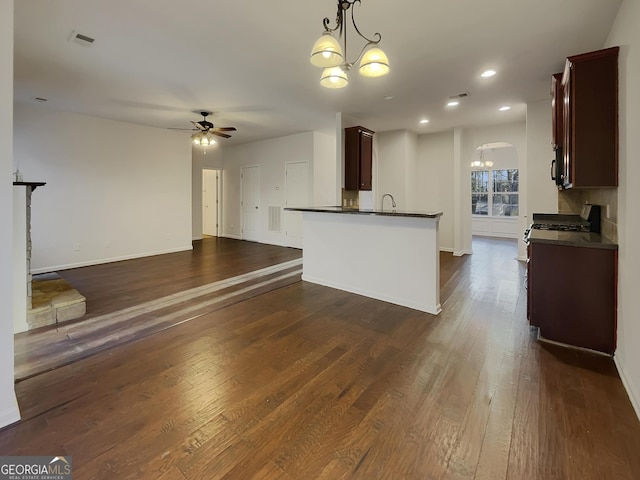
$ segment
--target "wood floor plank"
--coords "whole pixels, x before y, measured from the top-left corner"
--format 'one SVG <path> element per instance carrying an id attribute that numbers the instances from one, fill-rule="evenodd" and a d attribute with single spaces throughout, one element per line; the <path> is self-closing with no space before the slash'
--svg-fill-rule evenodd
<path id="1" fill-rule="evenodd" d="M 474 239 L 474 255 L 460 258 L 442 254 L 443 312 L 437 316 L 305 282 L 298 281 L 227 304 L 194 319 L 19 381 L 15 387 L 24 420 L 0 431 L 0 455 L 62 454 L 72 456 L 75 477 L 97 479 L 157 478 L 167 480 L 264 478 L 269 479 L 463 479 L 518 480 L 640 478 L 640 426 L 611 358 L 540 343 L 526 321 L 526 292 L 522 285 L 524 266 L 516 260 L 517 242 L 503 239 Z M 107 311 L 109 285 L 128 284 L 132 291 L 124 294 L 121 285 L 111 291 L 118 308 L 129 306 L 136 295 L 142 303 L 170 292 L 173 272 L 183 292 L 219 277 L 218 267 L 233 277 L 232 254 L 246 249 L 248 259 L 239 261 L 239 273 L 295 257 L 289 249 L 224 241 L 207 244 L 209 260 L 197 252 L 192 265 L 179 255 L 164 265 L 161 258 L 84 269 L 77 278 L 102 296 L 95 311 Z M 217 268 L 205 264 L 217 257 Z"/>

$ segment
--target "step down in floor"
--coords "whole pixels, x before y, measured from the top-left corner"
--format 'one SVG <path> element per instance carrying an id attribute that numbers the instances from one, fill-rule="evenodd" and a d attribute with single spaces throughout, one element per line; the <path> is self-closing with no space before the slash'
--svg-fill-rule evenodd
<path id="1" fill-rule="evenodd" d="M 86 314 L 86 298 L 55 273 L 48 273 L 34 276 L 32 280 L 32 307 L 27 312 L 28 330 L 80 318 Z"/>

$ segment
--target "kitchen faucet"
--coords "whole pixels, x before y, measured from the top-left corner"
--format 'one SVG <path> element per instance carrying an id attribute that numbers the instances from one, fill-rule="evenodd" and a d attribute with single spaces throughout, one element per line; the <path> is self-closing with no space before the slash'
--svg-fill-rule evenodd
<path id="1" fill-rule="evenodd" d="M 396 206 L 396 203 L 392 194 L 388 193 L 386 193 L 382 195 L 381 204 L 381 210 L 384 210 L 384 200 L 386 196 L 389 196 L 391 198 L 392 206 L 395 210 Z"/>

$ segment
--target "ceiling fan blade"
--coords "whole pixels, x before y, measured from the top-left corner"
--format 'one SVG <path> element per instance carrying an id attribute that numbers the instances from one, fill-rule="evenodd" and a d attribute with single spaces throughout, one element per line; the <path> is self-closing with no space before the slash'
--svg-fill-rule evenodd
<path id="1" fill-rule="evenodd" d="M 218 131 L 236 131 L 236 128 L 234 127 L 216 127 L 215 130 Z"/>
<path id="2" fill-rule="evenodd" d="M 231 135 L 225 134 L 218 131 L 212 130 L 209 133 L 225 138 L 231 138 Z"/>
<path id="3" fill-rule="evenodd" d="M 172 127 L 167 127 L 167 129 L 175 130 L 188 131 L 194 131 L 195 129 L 182 128 Z"/>
<path id="4" fill-rule="evenodd" d="M 197 129 L 202 131 L 206 131 L 207 129 L 198 122 L 191 121 L 191 122 Z"/>

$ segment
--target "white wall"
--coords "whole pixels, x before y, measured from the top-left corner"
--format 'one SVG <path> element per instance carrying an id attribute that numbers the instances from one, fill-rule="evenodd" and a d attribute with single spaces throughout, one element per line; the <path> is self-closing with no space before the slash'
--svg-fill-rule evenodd
<path id="1" fill-rule="evenodd" d="M 485 144 L 486 148 L 478 148 L 473 152 L 472 159 L 469 163 L 476 161 L 492 162 L 492 170 L 507 169 L 519 169 L 519 186 L 518 191 L 519 195 L 518 212 L 520 216 L 525 212 L 526 198 L 522 180 L 526 178 L 526 174 L 521 168 L 523 161 L 519 165 L 517 153 L 514 147 L 506 144 L 495 148 L 490 148 L 490 144 Z M 522 233 L 519 229 L 517 217 L 478 215 L 472 215 L 472 235 L 509 238 L 522 238 Z M 477 170 L 481 170 L 488 167 L 471 167 L 470 171 Z"/>
<path id="2" fill-rule="evenodd" d="M 396 201 L 397 209 L 406 211 L 410 209 L 407 203 L 407 194 L 409 190 L 406 180 L 407 162 L 407 136 L 409 132 L 405 130 L 398 130 L 379 133 L 375 134 L 377 155 L 375 156 L 376 172 L 374 179 L 374 208 L 379 209 L 381 205 L 381 198 L 384 193 L 391 193 Z M 387 208 L 390 204 L 388 198 L 386 202 Z"/>
<path id="3" fill-rule="evenodd" d="M 446 251 L 453 251 L 453 240 L 454 234 L 453 230 L 454 208 L 453 173 L 453 132 L 432 133 L 418 136 L 416 174 L 416 210 L 423 211 L 442 211 L 443 215 L 440 219 L 439 227 L 440 237 L 440 249 Z"/>
<path id="4" fill-rule="evenodd" d="M 341 195 L 341 191 L 337 186 L 337 165 L 335 153 L 336 149 L 336 136 L 318 132 L 313 132 L 314 149 L 313 160 L 313 195 L 312 200 L 314 206 L 340 205 L 339 199 Z"/>
<path id="5" fill-rule="evenodd" d="M 279 206 L 283 208 L 285 204 L 285 167 L 287 162 L 308 162 L 312 173 L 314 156 L 314 132 L 306 132 L 300 134 L 223 148 L 223 194 L 222 235 L 233 238 L 241 238 L 241 182 L 240 175 L 242 167 L 255 166 L 260 166 L 260 202 L 262 206 L 257 241 L 277 245 L 286 245 L 286 241 L 284 229 L 279 232 L 268 232 L 268 206 Z M 315 198 L 313 192 L 310 198 Z M 326 144 L 324 148 L 329 148 Z"/>
<path id="6" fill-rule="evenodd" d="M 222 159 L 224 146 L 219 145 L 214 147 L 207 147 L 206 150 L 199 146 L 192 146 L 192 240 L 202 239 L 203 224 L 202 226 L 202 205 L 203 201 L 202 196 L 202 169 L 216 169 L 221 170 L 223 164 Z"/>
<path id="7" fill-rule="evenodd" d="M 470 163 L 477 147 L 483 144 L 497 142 L 505 142 L 513 145 L 517 154 L 518 168 L 526 171 L 525 161 L 527 144 L 525 122 L 517 122 L 486 127 L 470 128 L 434 134 L 423 134 L 418 137 L 415 171 L 415 190 L 418 194 L 411 201 L 417 210 L 435 210 L 444 212 L 440 222 L 440 250 L 451 251 L 458 255 L 471 253 L 471 234 Z M 525 220 L 521 217 L 518 221 L 517 232 L 525 231 Z M 395 132 L 391 132 L 394 145 L 399 143 L 399 136 Z M 387 140 L 385 134 L 380 138 Z M 527 195 L 521 188 L 521 194 Z M 393 151 L 399 149 L 394 146 Z"/>
<path id="8" fill-rule="evenodd" d="M 382 195 L 386 193 L 392 194 L 396 202 L 397 209 L 406 211 L 427 210 L 432 211 L 432 209 L 419 203 L 419 192 L 421 188 L 418 178 L 419 159 L 418 146 L 418 136 L 413 132 L 405 130 L 383 132 L 376 135 L 375 152 L 374 160 L 375 166 L 374 188 L 373 192 L 374 208 L 380 208 Z M 385 203 L 387 209 L 390 205 L 390 200 L 386 198 Z"/>
<path id="9" fill-rule="evenodd" d="M 640 83 L 640 5 L 637 0 L 625 0 L 621 6 L 605 46 L 620 45 L 619 66 L 619 147 L 618 230 L 619 256 L 618 267 L 618 328 L 616 362 L 622 378 L 639 417 L 640 417 L 640 299 L 637 292 L 640 281 L 640 250 L 637 245 L 640 234 L 640 216 L 637 209 L 640 204 L 640 164 L 638 160 L 640 153 L 640 93 L 637 87 Z"/>
<path id="10" fill-rule="evenodd" d="M 14 137 L 15 159 L 26 180 L 48 182 L 35 192 L 32 207 L 33 273 L 42 272 L 123 259 L 190 249 L 192 232 L 191 221 L 191 144 L 181 133 L 81 115 L 52 111 L 43 106 L 15 104 Z M 33 135 L 35 125 L 46 125 Z"/>
<path id="11" fill-rule="evenodd" d="M 549 99 L 527 104 L 526 128 L 527 142 L 527 173 L 526 177 L 527 197 L 527 209 L 521 212 L 527 216 L 527 223 L 531 223 L 533 213 L 558 213 L 558 191 L 550 176 L 551 162 L 554 157 L 554 153 L 551 147 L 551 101 L 549 97 Z"/>
<path id="12" fill-rule="evenodd" d="M 406 208 L 409 210 L 420 210 L 418 200 L 419 192 L 421 187 L 417 177 L 419 161 L 418 160 L 418 135 L 412 132 L 408 132 L 405 138 L 406 150 L 405 184 L 407 187 L 406 200 Z"/>
<path id="13" fill-rule="evenodd" d="M 527 146 L 526 125 L 524 121 L 486 127 L 468 128 L 463 130 L 461 152 L 461 189 L 460 187 L 462 201 L 461 210 L 461 234 L 466 239 L 471 233 L 471 219 L 469 177 L 471 168 L 470 163 L 477 147 L 484 144 L 496 142 L 505 142 L 514 146 L 518 161 L 518 167 L 522 176 L 526 178 L 527 172 L 526 164 L 527 154 Z M 517 232 L 524 232 L 527 225 L 521 211 L 518 219 Z M 526 200 L 526 185 L 519 190 Z"/>
<path id="14" fill-rule="evenodd" d="M 12 173 L 13 93 L 13 18 L 14 4 L 13 0 L 0 1 L 0 180 L 0 222 L 3 226 L 0 230 L 0 265 L 4 266 L 0 271 L 0 428 L 20 420 L 20 415 L 15 395 L 14 384 L 13 306 L 14 279 L 12 268 L 6 268 L 19 260 L 26 261 L 26 253 L 22 253 L 21 259 L 14 259 L 13 242 L 13 188 L 11 184 Z"/>

